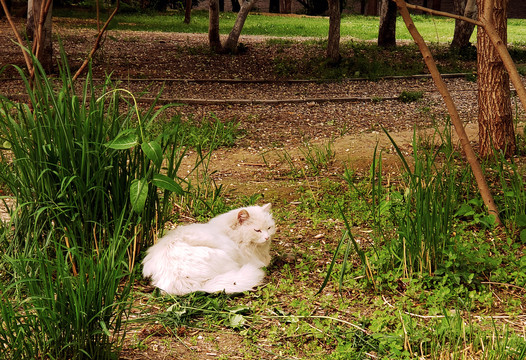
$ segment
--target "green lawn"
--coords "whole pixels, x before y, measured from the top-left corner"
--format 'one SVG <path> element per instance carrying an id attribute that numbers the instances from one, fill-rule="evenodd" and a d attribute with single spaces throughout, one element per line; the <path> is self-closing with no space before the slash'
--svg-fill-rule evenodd
<path id="1" fill-rule="evenodd" d="M 329 22 L 327 17 L 300 16 L 296 17 L 269 16 L 253 12 L 247 19 L 242 33 L 248 35 L 263 35 L 281 37 L 295 37 L 300 36 L 320 38 L 327 37 Z M 204 11 L 193 11 L 191 23 L 186 25 L 183 21 L 184 15 L 180 12 L 147 14 L 118 14 L 111 26 L 112 29 L 193 33 L 204 33 L 208 31 L 208 13 Z M 442 43 L 452 41 L 455 20 L 430 16 L 416 15 L 412 17 L 418 29 L 427 41 Z M 341 24 L 341 36 L 350 36 L 359 40 L 373 40 L 377 38 L 379 22 L 379 16 L 344 15 Z M 526 20 L 518 19 L 510 19 L 508 23 L 508 41 L 515 44 L 525 44 L 523 32 L 526 25 Z M 222 13 L 220 19 L 220 27 L 221 33 L 228 33 L 234 24 L 235 18 L 235 13 Z M 54 16 L 63 17 L 95 17 L 94 12 L 86 13 L 80 13 L 62 10 L 56 10 Z M 410 40 L 411 38 L 400 17 L 397 23 L 397 38 L 401 40 Z M 476 35 L 476 31 L 473 36 L 473 41 Z"/>

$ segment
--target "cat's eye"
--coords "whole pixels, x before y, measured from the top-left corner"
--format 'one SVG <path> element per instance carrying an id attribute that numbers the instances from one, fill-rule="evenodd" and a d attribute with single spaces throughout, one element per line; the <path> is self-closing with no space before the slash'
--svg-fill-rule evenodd
<path id="1" fill-rule="evenodd" d="M 254 231 L 257 231 L 255 232 L 261 233 L 261 230 L 257 229 L 254 229 Z"/>

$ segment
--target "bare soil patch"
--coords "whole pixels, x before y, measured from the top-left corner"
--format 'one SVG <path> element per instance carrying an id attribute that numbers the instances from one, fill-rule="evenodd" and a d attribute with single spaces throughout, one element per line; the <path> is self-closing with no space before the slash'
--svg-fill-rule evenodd
<path id="1" fill-rule="evenodd" d="M 93 62 L 93 76 L 102 80 L 108 73 L 119 85 L 145 97 L 155 97 L 162 87 L 162 97 L 165 101 L 187 99 L 234 101 L 222 104 L 185 104 L 177 109 L 181 114 L 199 119 L 212 113 L 220 119 L 238 119 L 247 135 L 239 145 L 256 149 L 294 145 L 306 140 L 316 140 L 380 130 L 381 125 L 390 131 L 412 130 L 414 126 L 428 127 L 436 121 L 440 122 L 445 114 L 441 99 L 430 79 L 408 79 L 369 81 L 354 81 L 290 83 L 276 73 L 274 62 L 284 51 L 288 58 L 301 60 L 305 55 L 305 49 L 298 41 L 285 46 L 268 43 L 266 38 L 259 36 L 242 36 L 240 41 L 246 45 L 246 51 L 238 55 L 214 54 L 208 50 L 206 34 L 185 34 L 150 32 L 110 31 Z M 72 69 L 77 69 L 94 41 L 95 31 L 83 28 L 70 28 L 71 23 L 80 21 L 59 18 L 54 23 L 55 34 L 60 37 Z M 460 78 L 446 80 L 458 105 L 465 123 L 474 122 L 476 111 L 475 83 Z M 2 65 L 13 64 L 23 67 L 23 59 L 17 46 L 9 40 L 13 37 L 4 20 L 0 25 L 0 41 L 5 44 L 0 51 Z M 0 91 L 8 97 L 24 93 L 23 84 L 19 81 L 13 68 L 7 68 L 0 77 Z M 406 104 L 394 99 L 403 91 L 421 91 L 425 94 L 420 101 Z M 256 80 L 275 80 L 278 82 L 233 83 L 215 82 L 219 79 Z M 270 103 L 235 103 L 235 100 L 249 101 L 278 100 L 288 99 L 292 102 Z M 340 98 L 363 98 L 363 100 L 336 101 Z M 55 47 L 55 55 L 59 54 L 58 42 Z M 309 101 L 309 99 L 325 99 L 322 101 Z M 203 82 L 195 82 L 191 80 L 210 80 Z M 189 81 L 170 81 L 174 79 L 181 79 Z"/>

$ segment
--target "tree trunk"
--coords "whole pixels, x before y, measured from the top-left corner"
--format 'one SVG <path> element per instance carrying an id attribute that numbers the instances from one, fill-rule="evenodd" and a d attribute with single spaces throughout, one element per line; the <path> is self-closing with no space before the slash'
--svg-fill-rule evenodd
<path id="1" fill-rule="evenodd" d="M 329 12 L 329 31 L 328 36 L 327 57 L 331 62 L 335 63 L 339 62 L 340 58 L 340 27 L 341 19 L 340 8 L 340 4 L 339 0 L 328 0 Z"/>
<path id="2" fill-rule="evenodd" d="M 269 0 L 269 13 L 279 13 L 280 11 L 280 0 Z"/>
<path id="3" fill-rule="evenodd" d="M 33 51 L 46 72 L 50 73 L 53 69 L 53 58 L 52 35 L 52 0 L 47 0 L 29 0 L 27 14 L 26 31 L 28 38 L 34 40 Z M 46 9 L 46 5 L 50 6 Z"/>
<path id="4" fill-rule="evenodd" d="M 239 12 L 240 10 L 240 5 L 238 0 L 231 0 L 232 8 L 232 12 Z"/>
<path id="5" fill-rule="evenodd" d="M 378 39 L 378 46 L 386 48 L 389 47 L 396 47 L 396 23 L 397 7 L 396 3 L 390 0 L 382 0 L 380 8 L 380 21 Z"/>
<path id="6" fill-rule="evenodd" d="M 463 124 L 454 102 L 439 72 L 431 52 L 416 27 L 412 20 L 408 10 L 407 5 L 404 0 L 395 0 L 408 30 L 414 39 L 422 54 L 425 63 L 428 68 L 438 90 L 442 96 L 463 149 L 466 158 L 471 168 L 480 191 L 481 196 L 491 215 L 495 216 L 496 224 L 501 225 L 502 223 L 499 217 L 499 212 L 492 195 L 477 157 L 470 143 Z"/>
<path id="7" fill-rule="evenodd" d="M 477 69 L 478 75 L 478 115 L 480 152 L 481 156 L 487 156 L 493 153 L 493 149 L 504 152 L 506 156 L 512 156 L 515 152 L 515 138 L 512 115 L 509 80 L 509 76 L 495 48 L 483 28 L 479 27 L 477 37 L 478 61 Z M 495 0 L 493 9 L 485 9 L 485 0 L 477 0 L 480 18 L 488 17 L 487 11 L 493 12 L 489 20 L 493 22 L 498 33 L 505 45 L 507 41 L 507 0 Z"/>
<path id="8" fill-rule="evenodd" d="M 209 39 L 209 45 L 212 51 L 217 53 L 221 52 L 222 48 L 220 39 L 219 28 L 219 9 L 218 0 L 209 0 L 209 31 L 208 35 Z"/>
<path id="9" fill-rule="evenodd" d="M 29 40 L 32 40 L 35 30 L 35 15 L 38 19 L 38 15 L 35 12 L 35 7 L 34 0 L 28 0 L 27 14 L 26 25 L 26 35 Z"/>
<path id="10" fill-rule="evenodd" d="M 291 13 L 291 0 L 280 0 L 280 13 L 287 14 Z"/>
<path id="11" fill-rule="evenodd" d="M 249 13 L 255 2 L 255 0 L 245 0 L 242 4 L 237 16 L 235 23 L 223 47 L 225 51 L 232 52 L 230 53 L 235 53 L 237 50 L 238 41 L 243 27 L 246 19 Z"/>
<path id="12" fill-rule="evenodd" d="M 470 47 L 470 38 L 474 30 L 475 25 L 467 22 L 456 19 L 455 22 L 455 27 L 454 34 L 452 42 L 450 46 L 451 49 L 464 49 Z M 476 0 L 454 0 L 454 12 L 457 14 L 462 15 L 469 18 L 476 19 L 477 13 L 477 7 Z"/>
<path id="13" fill-rule="evenodd" d="M 184 23 L 189 24 L 191 20 L 191 16 L 192 0 L 185 0 L 185 14 Z"/>
<path id="14" fill-rule="evenodd" d="M 432 9 L 436 10 L 440 10 L 441 6 L 441 0 L 433 0 L 432 3 Z"/>
<path id="15" fill-rule="evenodd" d="M 378 13 L 378 0 L 369 0 L 367 4 L 366 13 L 365 15 L 376 16 Z"/>

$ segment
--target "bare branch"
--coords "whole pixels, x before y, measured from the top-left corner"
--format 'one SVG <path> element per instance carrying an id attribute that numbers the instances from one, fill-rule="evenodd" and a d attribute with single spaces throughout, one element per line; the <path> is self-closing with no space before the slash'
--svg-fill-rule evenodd
<path id="1" fill-rule="evenodd" d="M 76 80 L 85 69 L 89 63 L 97 49 L 100 47 L 100 44 L 102 37 L 106 30 L 109 25 L 109 24 L 116 14 L 119 9 L 120 5 L 120 0 L 117 0 L 115 9 L 114 10 L 109 17 L 102 28 L 99 32 L 96 40 L 94 45 L 87 58 L 86 58 L 81 66 L 74 75 L 72 80 Z"/>
<path id="2" fill-rule="evenodd" d="M 395 0 L 406 26 L 420 50 L 437 88 L 441 94 L 445 103 L 457 134 L 458 135 L 467 160 L 470 165 L 478 185 L 479 190 L 485 204 L 488 208 L 489 213 L 493 215 L 498 225 L 502 225 L 497 207 L 483 173 L 482 169 L 475 153 L 470 143 L 456 107 L 452 98 L 438 70 L 432 55 L 424 40 L 416 28 L 409 13 L 407 5 L 404 0 Z"/>
<path id="3" fill-rule="evenodd" d="M 33 42 L 32 51 L 34 55 L 38 60 L 40 52 L 43 45 L 44 39 L 43 34 L 43 28 L 50 8 L 53 0 L 46 0 L 48 1 L 43 1 L 41 6 L 40 15 L 38 22 L 38 26 L 35 27 Z M 30 73 L 31 80 L 34 76 L 34 66 Z"/>
<path id="4" fill-rule="evenodd" d="M 5 0 L 0 0 L 0 2 L 10 26 L 12 29 L 23 54 L 25 62 L 29 72 L 33 72 L 33 67 L 32 62 L 27 52 L 24 48 L 23 45 L 23 41 L 14 24 L 12 20 L 12 18 L 6 5 Z"/>
<path id="5" fill-rule="evenodd" d="M 479 21 L 468 17 L 454 14 L 446 12 L 435 10 L 421 6 L 409 4 L 405 3 L 406 7 L 410 9 L 426 12 L 432 15 L 447 17 L 464 21 L 475 25 L 482 26 L 482 22 Z M 391 0 L 394 1 L 398 3 L 399 2 L 395 0 Z"/>

